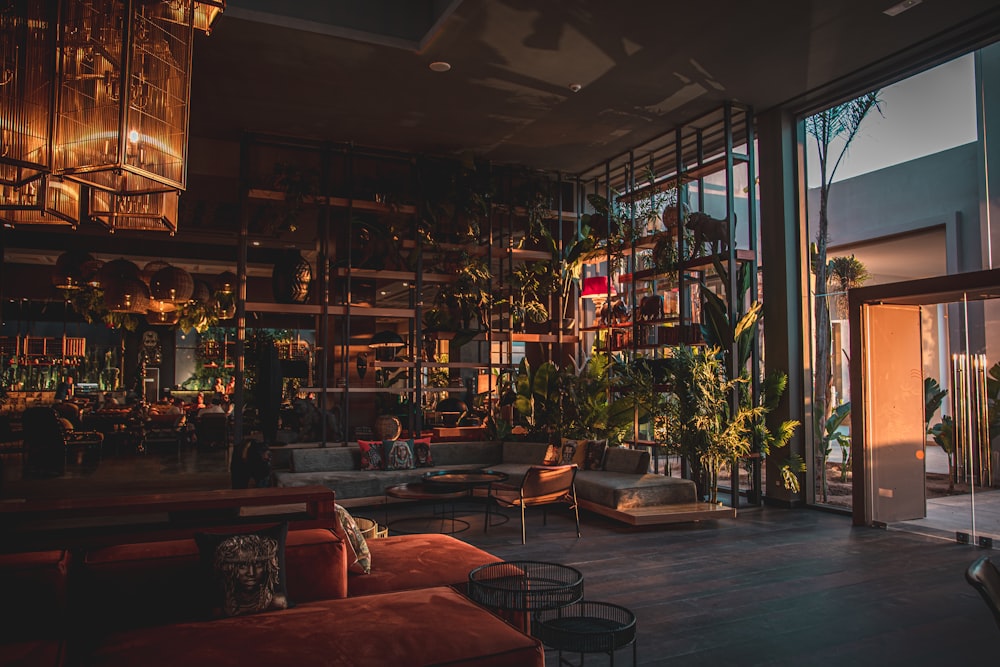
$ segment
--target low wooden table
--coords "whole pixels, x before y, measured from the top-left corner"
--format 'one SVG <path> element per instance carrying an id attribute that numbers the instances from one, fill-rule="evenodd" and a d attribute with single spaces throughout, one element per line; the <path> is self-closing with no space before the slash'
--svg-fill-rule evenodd
<path id="1" fill-rule="evenodd" d="M 487 469 L 479 470 L 445 470 L 426 472 L 423 477 L 424 484 L 433 488 L 437 487 L 443 490 L 461 489 L 471 497 L 475 488 L 486 487 L 487 491 L 485 506 L 485 514 L 484 533 L 490 525 L 490 492 L 492 484 L 507 481 L 508 475 L 502 472 Z M 506 523 L 506 516 L 503 521 L 499 524 Z"/>

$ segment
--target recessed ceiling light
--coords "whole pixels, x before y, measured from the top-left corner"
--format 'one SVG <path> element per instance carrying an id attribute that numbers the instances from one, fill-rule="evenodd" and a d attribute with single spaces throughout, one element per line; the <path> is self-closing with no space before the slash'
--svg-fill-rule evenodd
<path id="1" fill-rule="evenodd" d="M 253 240 L 251 243 L 253 246 L 258 247 L 262 244 L 261 243 L 259 240 Z"/>
<path id="2" fill-rule="evenodd" d="M 889 16 L 894 17 L 915 6 L 921 4 L 922 0 L 903 0 L 903 1 L 884 10 L 883 13 Z"/>
<path id="3" fill-rule="evenodd" d="M 582 85 L 578 83 L 573 83 L 569 85 L 569 89 L 573 92 L 578 92 L 582 89 Z"/>
<path id="4" fill-rule="evenodd" d="M 441 61 L 430 62 L 429 67 L 433 72 L 446 72 L 450 70 L 452 66 L 447 62 Z"/>

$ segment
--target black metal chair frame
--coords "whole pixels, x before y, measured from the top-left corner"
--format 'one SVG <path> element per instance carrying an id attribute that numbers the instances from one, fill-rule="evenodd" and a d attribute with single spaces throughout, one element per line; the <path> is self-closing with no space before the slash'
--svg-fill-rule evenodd
<path id="1" fill-rule="evenodd" d="M 543 525 L 547 525 L 547 505 L 562 502 L 568 503 L 574 512 L 577 538 L 581 537 L 578 505 L 575 487 L 575 476 L 578 468 L 576 464 L 551 466 L 531 466 L 526 473 L 520 485 L 516 486 L 500 483 L 490 486 L 490 495 L 487 500 L 488 506 L 493 500 L 505 507 L 519 507 L 521 515 L 521 530 L 522 544 L 526 544 L 525 508 L 529 506 L 541 506 L 543 510 Z M 495 493 L 498 491 L 510 493 L 516 491 L 518 495 L 517 499 L 508 499 Z M 486 527 L 487 531 L 491 520 L 487 513 Z M 566 485 L 563 478 L 568 476 L 570 482 Z"/>

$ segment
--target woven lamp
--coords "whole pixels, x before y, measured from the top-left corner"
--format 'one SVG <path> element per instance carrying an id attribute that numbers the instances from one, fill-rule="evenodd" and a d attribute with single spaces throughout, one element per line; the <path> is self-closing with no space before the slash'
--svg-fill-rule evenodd
<path id="1" fill-rule="evenodd" d="M 184 303 L 190 300 L 194 292 L 194 279 L 185 269 L 169 265 L 155 272 L 150 280 L 150 294 L 153 299 L 174 304 Z"/>
<path id="2" fill-rule="evenodd" d="M 63 253 L 57 258 L 53 275 L 53 285 L 58 289 L 71 290 L 80 289 L 85 282 L 89 272 L 95 261 L 91 255 L 81 250 L 71 250 Z"/>
<path id="3" fill-rule="evenodd" d="M 133 279 L 141 282 L 141 273 L 137 265 L 126 259 L 122 258 L 105 262 L 96 275 L 96 282 L 98 286 L 105 288 L 121 283 L 127 279 Z"/>
<path id="4" fill-rule="evenodd" d="M 210 285 L 206 281 L 199 279 L 195 279 L 193 282 L 193 291 L 189 301 L 207 304 L 211 301 L 212 295 L 212 290 Z"/>
<path id="5" fill-rule="evenodd" d="M 126 278 L 119 280 L 115 280 L 106 285 L 102 283 L 105 304 L 111 312 L 145 314 L 150 305 L 149 293 L 144 283 L 137 278 Z"/>
<path id="6" fill-rule="evenodd" d="M 162 260 L 154 260 L 147 263 L 142 269 L 140 278 L 149 286 L 151 286 L 152 277 L 159 270 L 170 266 L 169 262 Z"/>

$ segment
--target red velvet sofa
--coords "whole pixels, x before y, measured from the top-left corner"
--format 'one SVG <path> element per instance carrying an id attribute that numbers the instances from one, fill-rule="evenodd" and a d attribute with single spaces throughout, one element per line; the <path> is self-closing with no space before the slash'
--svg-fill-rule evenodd
<path id="1" fill-rule="evenodd" d="M 366 575 L 348 573 L 346 545 L 328 529 L 289 530 L 286 547 L 287 586 L 293 609 L 208 621 L 201 604 L 198 548 L 192 539 L 98 547 L 72 559 L 64 550 L 0 555 L 0 588 L 9 594 L 7 607 L 18 611 L 0 627 L 0 665 L 186 666 L 307 665 L 481 665 L 488 666 L 545 665 L 541 644 L 462 595 L 470 569 L 499 560 L 485 551 L 444 535 L 403 536 L 369 540 L 373 571 Z"/>

